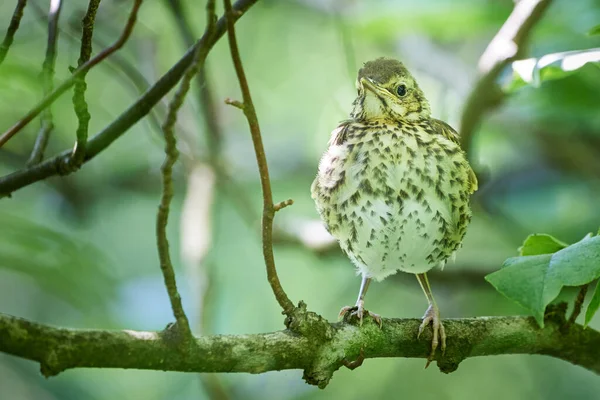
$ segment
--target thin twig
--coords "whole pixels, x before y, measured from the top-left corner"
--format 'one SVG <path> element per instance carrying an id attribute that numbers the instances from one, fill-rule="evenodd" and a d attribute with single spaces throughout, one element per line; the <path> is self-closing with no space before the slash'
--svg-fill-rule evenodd
<path id="1" fill-rule="evenodd" d="M 294 204 L 294 201 L 292 199 L 288 199 L 288 200 L 283 201 L 275 204 L 273 208 L 275 212 L 282 210 L 282 209 L 292 205 Z"/>
<path id="2" fill-rule="evenodd" d="M 259 218 L 248 205 L 250 204 L 249 197 L 245 190 L 226 169 L 221 163 L 223 134 L 222 129 L 218 122 L 218 111 L 207 74 L 207 66 L 205 62 L 200 69 L 196 81 L 196 89 L 197 101 L 200 107 L 203 120 L 207 146 L 207 160 L 217 177 L 217 185 L 227 192 L 235 193 L 235 195 L 227 197 L 234 202 L 237 210 L 247 224 L 254 227 Z M 184 43 L 188 46 L 192 46 L 195 38 L 192 26 L 181 0 L 165 0 L 174 17 Z"/>
<path id="3" fill-rule="evenodd" d="M 190 225 L 189 229 L 204 229 L 203 237 L 212 240 L 216 235 L 214 226 L 211 232 L 210 213 L 221 204 L 214 201 L 214 186 L 221 186 L 225 190 L 230 188 L 235 194 L 229 197 L 243 205 L 235 208 L 245 220 L 257 221 L 247 214 L 247 202 L 244 197 L 243 188 L 236 184 L 220 164 L 222 153 L 223 132 L 218 120 L 218 112 L 207 74 L 207 63 L 202 63 L 195 80 L 197 101 L 200 107 L 207 146 L 207 165 L 199 163 L 199 159 L 192 160 L 192 165 L 187 168 L 189 174 L 187 192 L 182 219 L 183 232 L 187 232 L 185 226 Z M 205 257 L 209 247 L 199 245 L 195 239 L 191 246 L 194 250 L 185 250 L 185 238 L 182 238 L 184 254 L 188 254 L 202 251 L 202 253 L 188 259 L 198 298 L 199 331 L 202 335 L 209 333 L 210 305 L 214 297 L 214 285 L 215 265 Z M 186 46 L 193 46 L 196 37 L 189 18 L 190 14 L 185 12 L 181 0 L 166 0 L 167 5 L 175 18 L 176 25 Z M 211 399 L 227 400 L 232 397 L 227 387 L 219 376 L 215 374 L 199 374 L 198 378 Z M 192 221 L 187 221 L 185 211 L 192 208 L 205 210 L 202 217 L 206 220 L 201 223 L 196 218 Z M 201 171 L 204 175 L 200 178 L 196 177 Z M 197 217 L 196 212 L 189 212 Z"/>
<path id="4" fill-rule="evenodd" d="M 114 53 L 106 61 L 103 65 L 109 68 L 120 78 L 126 78 L 126 82 L 132 84 L 137 91 L 136 94 L 140 95 L 150 88 L 151 84 L 139 70 L 124 57 L 120 56 L 119 53 Z M 81 40 L 79 36 L 79 24 L 76 28 L 73 24 L 67 24 L 68 29 L 61 30 L 61 35 L 74 43 L 80 44 Z M 159 120 L 159 113 L 156 106 L 149 112 L 148 116 L 149 122 L 158 132 L 162 132 L 161 124 Z M 92 41 L 94 47 L 104 48 L 109 46 L 95 36 Z M 43 12 L 39 5 L 35 3 L 30 3 L 34 10 L 39 16 Z M 166 115 L 166 105 L 162 101 L 158 104 L 161 106 L 160 111 L 160 115 Z"/>
<path id="5" fill-rule="evenodd" d="M 580 291 L 579 291 L 574 304 L 573 310 L 567 322 L 567 325 L 571 325 L 574 324 L 577 318 L 581 312 L 583 304 L 585 300 L 585 297 L 587 293 L 589 285 L 585 285 L 581 286 Z"/>
<path id="6" fill-rule="evenodd" d="M 359 355 L 356 360 L 350 361 L 346 360 L 348 359 L 344 359 L 341 361 L 343 365 L 347 368 L 351 370 L 353 370 L 361 366 L 363 363 L 365 359 L 363 347 L 362 349 L 361 347 Z"/>
<path id="7" fill-rule="evenodd" d="M 471 157 L 471 149 L 472 137 L 485 113 L 500 105 L 505 98 L 496 81 L 504 68 L 511 62 L 523 56 L 529 35 L 533 27 L 541 18 L 552 0 L 522 0 L 517 2 L 513 11 L 484 52 L 479 61 L 479 70 L 480 76 L 464 105 L 460 124 L 461 144 L 466 153 Z"/>
<path id="8" fill-rule="evenodd" d="M 202 112 L 206 138 L 207 138 L 208 156 L 209 163 L 216 170 L 215 166 L 218 162 L 221 152 L 223 132 L 218 123 L 217 111 L 210 87 L 210 83 L 207 78 L 206 69 L 206 63 L 202 63 L 196 79 L 196 90 L 197 100 Z M 184 42 L 188 47 L 193 45 L 195 41 L 195 36 L 190 22 L 184 10 L 181 0 L 165 0 L 168 6 L 176 20 L 177 27 Z"/>
<path id="9" fill-rule="evenodd" d="M 198 47 L 206 48 L 206 53 L 214 46 L 217 41 L 226 31 L 226 23 L 224 17 L 217 21 L 215 35 L 209 38 L 205 35 L 153 85 L 125 111 L 100 132 L 88 141 L 87 149 L 84 162 L 88 162 L 107 148 L 116 140 L 128 131 L 132 126 L 149 113 L 156 104 L 177 84 L 192 61 L 195 52 Z M 32 168 L 23 169 L 0 177 L 0 198 L 8 196 L 13 192 L 19 189 L 52 176 L 69 174 L 74 171 L 65 170 L 64 165 L 70 158 L 72 150 L 68 149 L 41 163 Z M 238 0 L 234 6 L 234 16 L 237 21 L 258 0 Z"/>
<path id="10" fill-rule="evenodd" d="M 166 234 L 170 205 L 173 196 L 172 169 L 179 155 L 174 130 L 178 111 L 181 107 L 190 88 L 191 81 L 195 76 L 208 51 L 205 47 L 199 46 L 195 51 L 192 62 L 185 72 L 178 90 L 169 104 L 167 115 L 163 125 L 163 129 L 166 145 L 165 149 L 166 157 L 161 169 L 162 175 L 163 192 L 158 210 L 156 227 L 157 243 L 161 268 L 173 311 L 178 327 L 183 335 L 185 341 L 189 341 L 193 338 L 187 317 L 183 309 L 180 295 L 177 289 L 175 275 L 170 256 L 168 240 Z M 215 0 L 209 0 L 207 4 L 207 24 L 206 33 L 209 38 L 215 34 L 216 17 L 214 13 L 215 7 Z"/>
<path id="11" fill-rule="evenodd" d="M 240 56 L 236 39 L 234 23 L 235 18 L 230 0 L 224 0 L 229 45 L 232 59 L 243 96 L 242 109 L 248 121 L 253 143 L 260 175 L 263 197 L 262 231 L 263 253 L 266 266 L 268 280 L 276 298 L 286 315 L 290 315 L 294 309 L 293 304 L 283 289 L 277 274 L 274 259 L 272 243 L 273 220 L 275 212 L 267 162 L 258 121 Z"/>
<path id="12" fill-rule="evenodd" d="M 51 2 L 48 17 L 48 36 L 46 53 L 42 68 L 42 75 L 41 79 L 42 83 L 43 97 L 47 96 L 53 89 L 53 83 L 56 59 L 57 55 L 56 51 L 59 31 L 58 26 L 58 22 L 62 6 L 62 0 L 58 0 L 55 2 Z M 38 134 L 30 157 L 27 163 L 28 167 L 34 165 L 42 161 L 51 133 L 54 127 L 51 107 L 49 106 L 42 111 L 41 120 L 41 126 Z"/>
<path id="13" fill-rule="evenodd" d="M 92 68 L 123 46 L 131 34 L 136 21 L 138 11 L 143 1 L 144 0 L 135 0 L 126 25 L 121 35 L 114 44 L 100 52 L 97 56 L 91 59 L 76 70 L 71 77 L 64 81 L 31 110 L 19 121 L 0 136 L 0 147 L 1 147 L 32 120 L 57 99 L 65 92 L 73 86 L 80 77 L 84 75 Z"/>
<path id="14" fill-rule="evenodd" d="M 222 144 L 224 136 L 220 125 L 218 111 L 211 87 L 211 82 L 208 76 L 206 63 L 203 64 L 198 73 L 195 81 L 197 101 L 199 105 L 204 125 L 204 135 L 206 139 L 206 150 L 205 155 L 206 161 L 217 176 L 216 183 L 219 189 L 225 193 L 225 197 L 234 203 L 235 209 L 249 227 L 255 228 L 259 220 L 259 216 L 250 205 L 249 195 L 245 189 L 230 173 L 222 161 Z M 180 0 L 165 0 L 176 20 L 176 24 L 185 43 L 189 46 L 193 45 L 195 38 L 191 23 L 184 10 Z"/>
<path id="15" fill-rule="evenodd" d="M 74 110 L 78 120 L 78 127 L 76 133 L 76 141 L 70 161 L 71 166 L 76 169 L 82 165 L 85 155 L 87 143 L 89 122 L 91 118 L 85 96 L 87 85 L 85 80 L 86 72 L 76 79 L 73 95 L 73 102 Z M 81 68 L 90 59 L 92 51 L 92 42 L 94 26 L 97 11 L 101 0 L 90 0 L 87 11 L 82 20 L 82 32 L 80 52 L 80 56 L 78 62 L 78 68 Z"/>
<path id="16" fill-rule="evenodd" d="M 13 42 L 15 34 L 19 27 L 23 14 L 24 9 L 27 3 L 27 0 L 18 0 L 17 4 L 13 13 L 7 32 L 3 41 L 0 47 L 0 64 L 4 61 L 9 49 Z"/>
<path id="17" fill-rule="evenodd" d="M 244 110 L 244 103 L 240 102 L 240 101 L 228 98 L 225 99 L 225 104 L 227 104 L 237 108 L 241 110 Z"/>

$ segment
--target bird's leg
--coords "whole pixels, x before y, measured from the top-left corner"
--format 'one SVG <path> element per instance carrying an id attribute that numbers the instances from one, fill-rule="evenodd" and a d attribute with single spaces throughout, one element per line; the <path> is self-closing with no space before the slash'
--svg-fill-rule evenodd
<path id="1" fill-rule="evenodd" d="M 435 356 L 435 352 L 438 346 L 439 341 L 441 341 L 441 346 L 442 354 L 444 354 L 446 347 L 446 337 L 445 330 L 440 318 L 438 307 L 432 294 L 429 282 L 426 273 L 416 275 L 418 281 L 428 301 L 429 305 L 426 311 L 419 329 L 417 338 L 419 338 L 425 327 L 431 323 L 432 325 L 433 335 L 431 352 L 428 358 L 425 369 L 427 368 Z"/>
<path id="2" fill-rule="evenodd" d="M 355 315 L 359 318 L 359 323 L 362 327 L 363 316 L 366 314 L 373 318 L 377 324 L 381 327 L 382 326 L 382 322 L 381 318 L 378 314 L 372 313 L 364 309 L 364 298 L 370 283 L 372 279 L 363 275 L 359 292 L 359 295 L 355 306 L 348 306 L 344 307 L 340 310 L 339 317 L 343 318 L 349 311 L 351 316 Z"/>

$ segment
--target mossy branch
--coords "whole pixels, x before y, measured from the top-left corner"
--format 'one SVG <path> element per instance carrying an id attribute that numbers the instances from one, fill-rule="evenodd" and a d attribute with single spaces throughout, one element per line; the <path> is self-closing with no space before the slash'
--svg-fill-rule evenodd
<path id="1" fill-rule="evenodd" d="M 313 326 L 301 336 L 291 330 L 249 335 L 222 335 L 195 337 L 192 345 L 185 347 L 183 354 L 175 350 L 176 346 L 168 329 L 161 332 L 86 330 L 59 328 L 33 322 L 0 313 L 0 351 L 40 363 L 42 375 L 49 377 L 71 368 L 121 368 L 189 372 L 239 372 L 254 373 L 290 369 L 303 369 L 305 381 L 323 388 L 328 384 L 334 372 L 351 360 L 389 357 L 428 358 L 431 332 L 426 331 L 421 340 L 416 339 L 420 319 L 384 319 L 382 329 L 367 321 L 361 328 L 345 322 L 332 324 L 300 307 L 297 317 L 300 322 Z M 509 354 L 535 354 L 555 357 L 583 367 L 600 375 L 600 332 L 574 324 L 564 330 L 566 305 L 553 306 L 547 315 L 545 329 L 540 329 L 532 317 L 486 317 L 444 320 L 449 339 L 446 355 L 437 354 L 437 364 L 441 371 L 447 373 L 453 372 L 463 360 L 473 357 Z"/>
<path id="2" fill-rule="evenodd" d="M 196 76 L 209 50 L 203 47 L 196 47 L 192 62 L 185 72 L 180 85 L 169 105 L 167 115 L 162 128 L 165 140 L 165 151 L 166 157 L 161 169 L 163 191 L 157 215 L 156 229 L 157 243 L 161 268 L 174 315 L 176 319 L 177 328 L 185 344 L 191 341 L 192 337 L 188 319 L 183 309 L 180 295 L 177 289 L 175 275 L 170 255 L 169 246 L 166 233 L 171 201 L 173 197 L 172 169 L 179 156 L 175 131 L 175 126 L 178 112 L 184 102 L 186 96 L 189 91 L 192 79 Z M 207 25 L 205 34 L 210 38 L 214 35 L 216 19 L 214 0 L 208 0 L 207 7 Z"/>
<path id="3" fill-rule="evenodd" d="M 18 0 L 13 13 L 10 23 L 3 41 L 0 45 L 0 64 L 3 62 L 14 40 L 14 37 L 20 25 L 21 20 L 23 16 L 23 13 L 27 3 L 27 0 Z"/>
<path id="4" fill-rule="evenodd" d="M 89 123 L 91 116 L 89 112 L 85 94 L 87 87 L 85 79 L 86 74 L 82 74 L 75 83 L 72 101 L 73 101 L 74 110 L 78 120 L 78 126 L 76 132 L 76 143 L 69 163 L 72 168 L 77 169 L 81 166 L 84 161 L 87 143 Z M 93 33 L 96 14 L 101 0 L 90 0 L 88 4 L 88 8 L 85 15 L 82 20 L 82 33 L 80 51 L 80 56 L 78 62 L 78 68 L 81 68 L 91 58 Z"/>

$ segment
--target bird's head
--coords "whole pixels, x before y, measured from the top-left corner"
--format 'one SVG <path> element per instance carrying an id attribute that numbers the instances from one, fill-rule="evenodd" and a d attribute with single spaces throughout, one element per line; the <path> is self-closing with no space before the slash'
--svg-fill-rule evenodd
<path id="1" fill-rule="evenodd" d="M 430 108 L 427 100 L 413 77 L 401 62 L 388 58 L 380 58 L 368 62 L 359 70 L 357 81 L 358 95 L 353 104 L 352 118 L 358 120 L 418 120 L 430 117 Z"/>

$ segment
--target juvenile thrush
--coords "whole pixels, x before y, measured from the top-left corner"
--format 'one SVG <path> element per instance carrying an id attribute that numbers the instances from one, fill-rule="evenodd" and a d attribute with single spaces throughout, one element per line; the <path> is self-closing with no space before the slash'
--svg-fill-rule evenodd
<path id="1" fill-rule="evenodd" d="M 362 325 L 363 314 L 369 315 L 381 326 L 381 317 L 364 309 L 364 297 L 372 279 L 379 281 L 399 271 L 414 273 L 429 303 L 418 332 L 418 338 L 426 326 L 432 324 L 433 338 L 427 366 L 434 357 L 439 341 L 443 352 L 446 346 L 446 336 L 437 305 L 433 297 L 426 272 L 437 266 L 442 267 L 460 246 L 471 218 L 469 197 L 477 188 L 477 179 L 459 145 L 457 132 L 443 121 L 432 118 L 429 103 L 413 77 L 400 61 L 392 59 L 380 58 L 366 63 L 359 71 L 357 83 L 358 91 L 349 120 L 344 121 L 332 132 L 328 147 L 320 162 L 317 176 L 310 189 L 318 211 L 328 230 L 338 241 L 342 249 L 356 266 L 362 278 L 358 299 L 354 306 L 341 308 L 340 317 L 348 313 L 357 316 Z"/>

